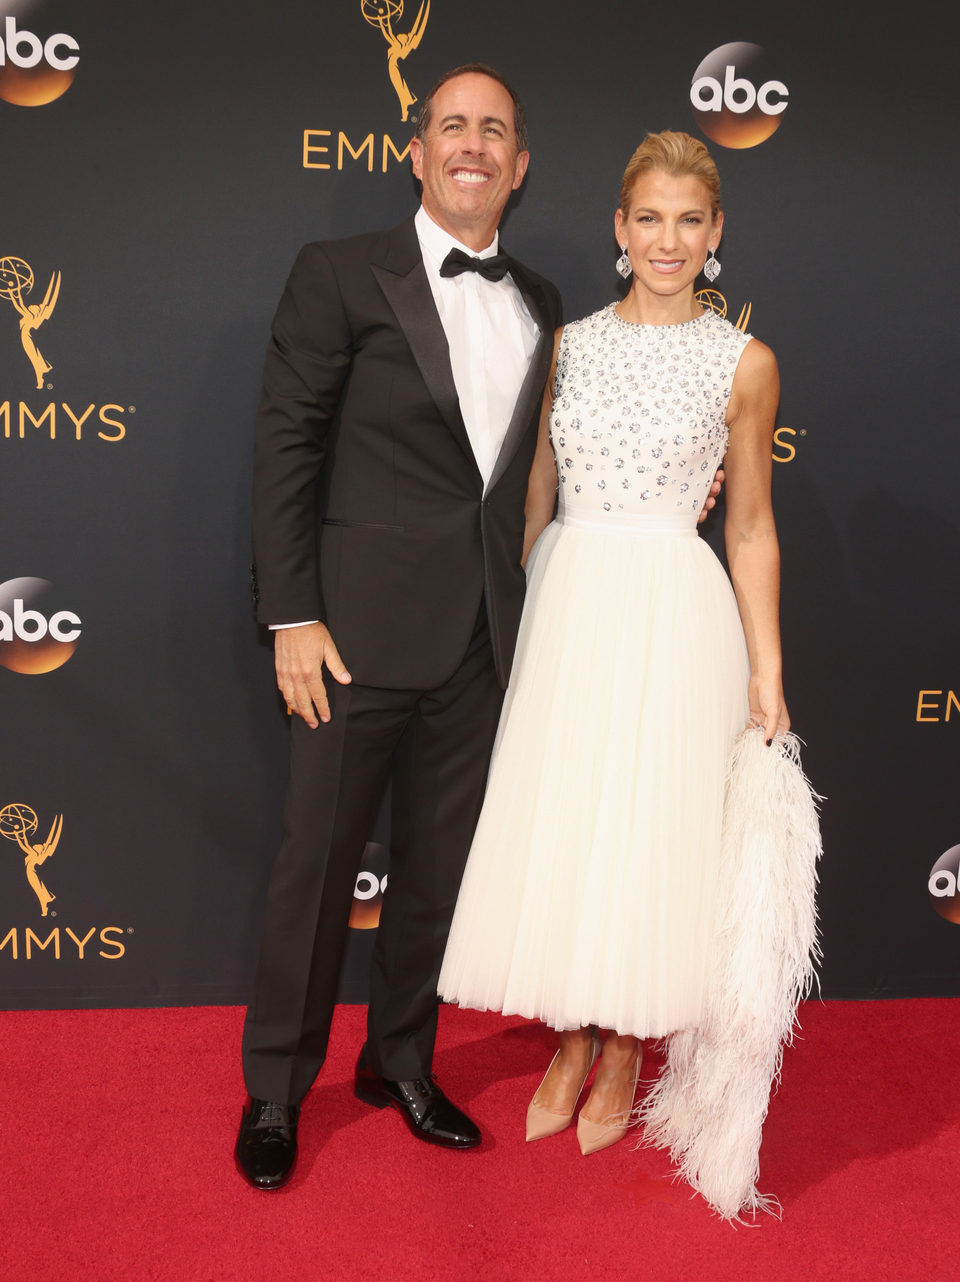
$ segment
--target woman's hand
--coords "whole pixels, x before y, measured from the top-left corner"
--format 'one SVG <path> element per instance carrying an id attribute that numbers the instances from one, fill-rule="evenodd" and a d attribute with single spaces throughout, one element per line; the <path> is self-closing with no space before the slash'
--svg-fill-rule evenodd
<path id="1" fill-rule="evenodd" d="M 776 734 L 786 734 L 790 727 L 790 719 L 786 706 L 781 681 L 777 679 L 768 679 L 761 676 L 752 675 L 749 683 L 748 692 L 751 724 L 762 727 L 767 746 L 771 745 Z"/>
<path id="2" fill-rule="evenodd" d="M 720 493 L 725 479 L 725 473 L 721 466 L 717 471 L 709 489 L 708 494 L 703 507 L 697 519 L 697 525 L 702 524 L 706 519 L 709 513 L 716 506 L 716 500 Z"/>

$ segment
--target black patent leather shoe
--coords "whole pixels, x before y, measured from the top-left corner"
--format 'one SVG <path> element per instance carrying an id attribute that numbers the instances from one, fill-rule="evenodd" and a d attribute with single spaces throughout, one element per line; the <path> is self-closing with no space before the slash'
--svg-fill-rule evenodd
<path id="1" fill-rule="evenodd" d="M 393 1106 L 398 1109 L 413 1134 L 426 1142 L 445 1147 L 461 1149 L 474 1147 L 481 1142 L 481 1134 L 476 1125 L 444 1095 L 431 1076 L 407 1081 L 393 1081 L 383 1078 L 367 1066 L 362 1056 L 357 1063 L 354 1091 L 357 1098 L 378 1108 Z"/>
<path id="2" fill-rule="evenodd" d="M 300 1107 L 251 1098 L 243 1113 L 235 1150 L 235 1159 L 239 1171 L 254 1188 L 269 1191 L 281 1188 L 292 1174 L 297 1154 L 297 1127 Z"/>

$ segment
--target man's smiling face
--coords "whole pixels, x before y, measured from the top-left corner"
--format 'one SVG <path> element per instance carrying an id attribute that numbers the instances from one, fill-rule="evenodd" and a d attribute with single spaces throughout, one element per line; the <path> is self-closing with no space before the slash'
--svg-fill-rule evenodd
<path id="1" fill-rule="evenodd" d="M 473 72 L 458 76 L 442 85 L 433 97 L 425 139 L 412 139 L 410 149 L 414 175 L 421 181 L 423 206 L 432 219 L 458 240 L 477 251 L 486 247 L 492 240 L 510 193 L 520 186 L 527 168 L 529 152 L 517 150 L 513 101 L 505 88 L 487 75 Z"/>

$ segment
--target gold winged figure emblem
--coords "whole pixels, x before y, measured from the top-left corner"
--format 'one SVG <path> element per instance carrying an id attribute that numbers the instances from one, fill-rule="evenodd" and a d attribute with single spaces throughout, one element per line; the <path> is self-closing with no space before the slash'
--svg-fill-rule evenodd
<path id="1" fill-rule="evenodd" d="M 44 884 L 37 871 L 56 851 L 63 829 L 63 815 L 55 816 L 46 840 L 34 843 L 29 840 L 38 830 L 38 819 L 36 813 L 31 807 L 18 803 L 12 803 L 0 809 L 0 834 L 16 843 L 24 855 L 25 875 L 40 904 L 42 917 L 47 917 L 49 905 L 56 897 Z"/>
<path id="2" fill-rule="evenodd" d="M 59 296 L 61 280 L 60 272 L 56 272 L 52 275 L 42 303 L 27 304 L 24 300 L 24 294 L 29 295 L 34 283 L 34 274 L 29 264 L 20 258 L 12 256 L 0 257 L 0 296 L 10 300 L 20 316 L 19 326 L 22 346 L 34 370 L 38 390 L 43 387 L 44 377 L 52 368 L 51 364 L 45 359 L 37 346 L 34 335 L 37 329 L 52 315 Z"/>
<path id="3" fill-rule="evenodd" d="M 395 31 L 394 23 L 403 17 L 403 0 L 361 0 L 361 11 L 364 18 L 370 25 L 379 29 L 387 44 L 387 56 L 388 74 L 400 104 L 402 121 L 407 122 L 410 108 L 417 100 L 402 75 L 399 64 L 420 45 L 429 17 L 431 0 L 422 0 L 412 27 L 405 33 Z"/>

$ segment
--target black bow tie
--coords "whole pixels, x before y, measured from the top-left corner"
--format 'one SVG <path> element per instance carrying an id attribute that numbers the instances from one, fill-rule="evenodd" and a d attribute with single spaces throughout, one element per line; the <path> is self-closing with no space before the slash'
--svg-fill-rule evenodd
<path id="1" fill-rule="evenodd" d="M 445 277 L 455 277 L 466 271 L 474 271 L 491 281 L 500 281 L 512 267 L 509 255 L 501 253 L 485 258 L 473 257 L 454 247 L 445 258 L 440 268 L 440 276 Z"/>

